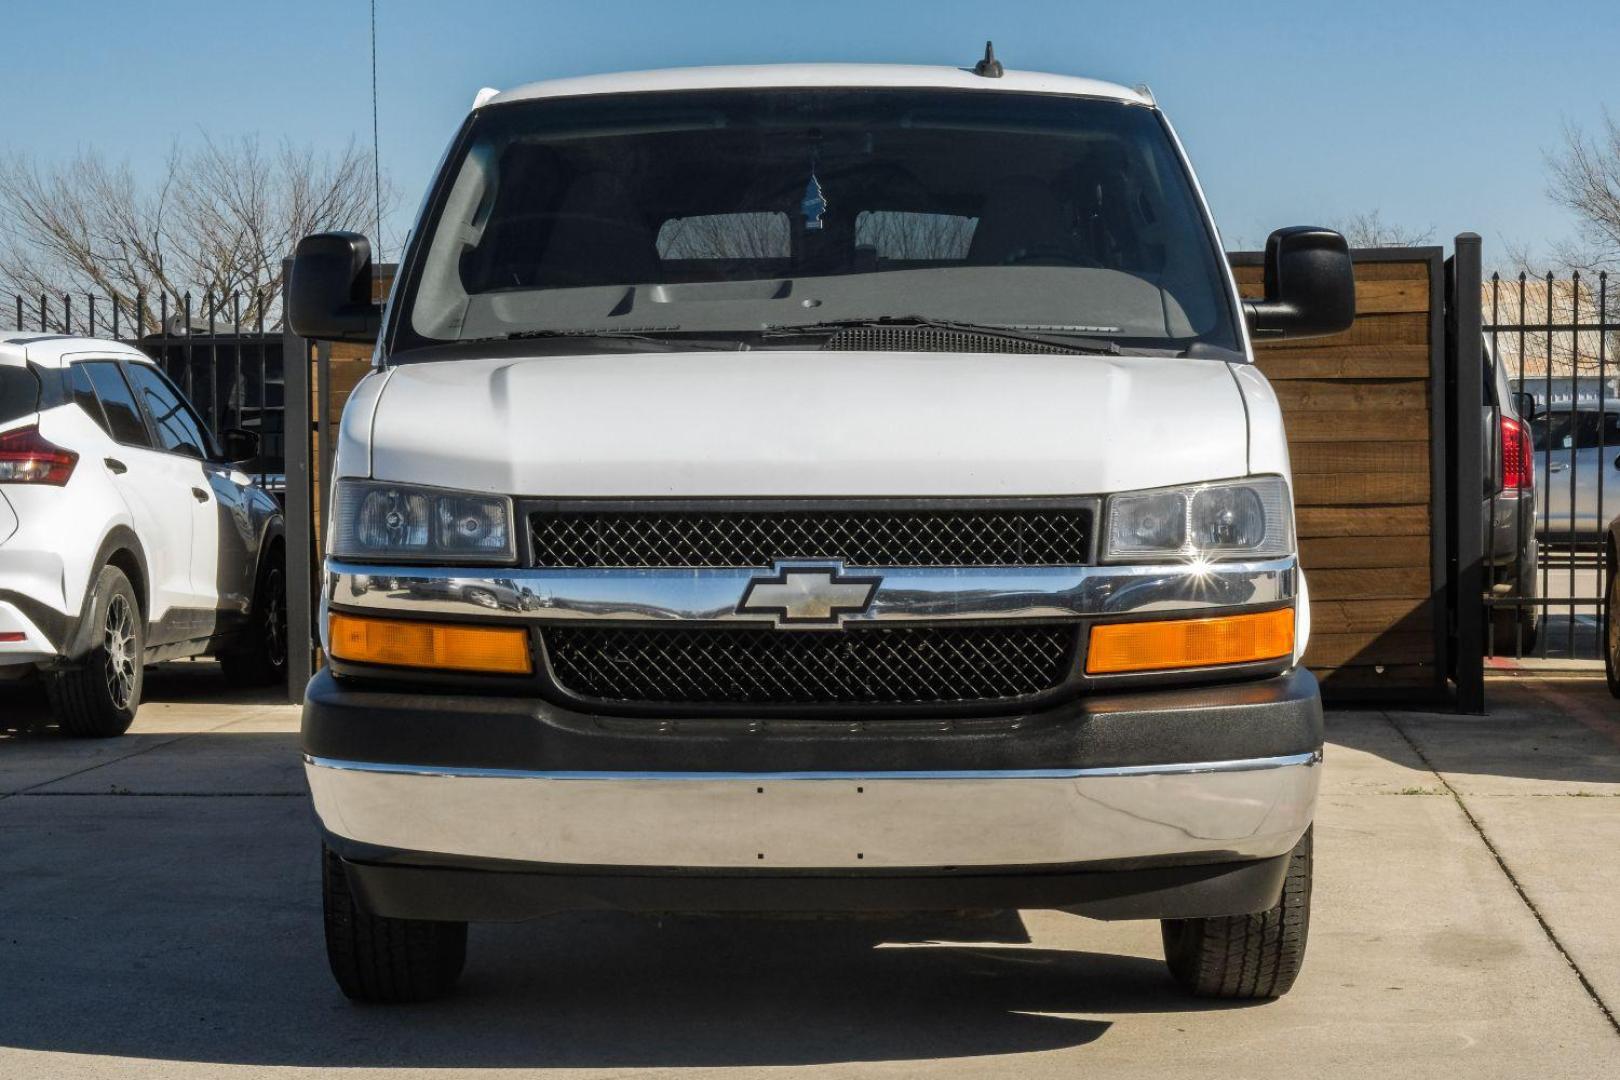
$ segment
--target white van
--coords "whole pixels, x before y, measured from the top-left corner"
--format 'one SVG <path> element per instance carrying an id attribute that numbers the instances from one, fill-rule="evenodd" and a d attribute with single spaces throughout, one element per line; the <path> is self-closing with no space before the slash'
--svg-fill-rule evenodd
<path id="1" fill-rule="evenodd" d="M 343 992 L 365 1000 L 416 1000 L 447 990 L 464 965 L 467 922 L 527 919 L 567 909 L 854 913 L 1047 907 L 1105 919 L 1161 919 L 1170 970 L 1194 994 L 1266 998 L 1286 992 L 1303 962 L 1310 894 L 1312 821 L 1324 734 L 1316 681 L 1299 663 L 1309 631 L 1282 421 L 1272 388 L 1252 364 L 1251 337 L 1334 333 L 1353 319 L 1353 281 L 1344 239 L 1321 228 L 1284 229 L 1267 242 L 1265 300 L 1241 302 L 1199 189 L 1172 129 L 1148 93 L 1080 78 L 1010 72 L 987 61 L 974 69 L 845 65 L 698 69 L 570 79 L 479 95 L 429 191 L 384 312 L 369 303 L 370 245 L 356 234 L 319 234 L 299 245 L 291 282 L 291 324 L 309 338 L 377 341 L 377 366 L 345 408 L 330 510 L 322 622 L 328 665 L 308 686 L 302 742 L 324 842 L 327 951 Z"/>

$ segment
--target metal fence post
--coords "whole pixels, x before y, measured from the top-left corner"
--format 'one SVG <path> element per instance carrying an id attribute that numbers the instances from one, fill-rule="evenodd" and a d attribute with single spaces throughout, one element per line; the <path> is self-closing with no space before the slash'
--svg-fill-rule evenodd
<path id="1" fill-rule="evenodd" d="M 312 430 L 309 343 L 291 330 L 287 317 L 291 259 L 283 262 L 283 288 L 282 293 L 285 469 L 288 630 L 288 697 L 293 703 L 301 703 L 314 666 L 316 597 L 318 593 L 318 555 L 314 549 L 311 479 L 311 434 Z"/>
<path id="2" fill-rule="evenodd" d="M 1452 461 L 1448 522 L 1452 545 L 1450 593 L 1447 606 L 1454 631 L 1453 671 L 1459 712 L 1484 713 L 1484 653 L 1485 581 L 1482 564 L 1484 547 L 1483 372 L 1483 340 L 1481 238 L 1475 233 L 1457 235 L 1450 270 L 1447 322 L 1447 381 L 1451 406 L 1448 423 Z"/>

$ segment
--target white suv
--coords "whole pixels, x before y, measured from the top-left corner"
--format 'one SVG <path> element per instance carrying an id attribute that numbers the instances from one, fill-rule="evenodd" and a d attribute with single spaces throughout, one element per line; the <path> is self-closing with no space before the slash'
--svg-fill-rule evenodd
<path id="1" fill-rule="evenodd" d="M 284 526 L 277 503 L 234 464 L 256 454 L 256 436 L 246 431 L 227 431 L 223 452 L 182 394 L 147 355 L 116 342 L 56 335 L 0 335 L 0 682 L 40 671 L 55 715 L 65 734 L 108 737 L 126 731 L 139 704 L 145 662 L 201 655 L 217 655 L 234 683 L 268 683 L 285 676 Z"/>

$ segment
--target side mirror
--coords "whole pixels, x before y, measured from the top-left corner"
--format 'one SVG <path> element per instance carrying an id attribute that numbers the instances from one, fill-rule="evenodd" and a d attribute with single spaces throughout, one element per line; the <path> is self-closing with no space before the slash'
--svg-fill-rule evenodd
<path id="1" fill-rule="evenodd" d="M 1347 330 L 1355 318 L 1355 281 L 1348 246 L 1342 235 L 1331 230 L 1306 225 L 1277 230 L 1268 237 L 1264 258 L 1265 299 L 1244 301 L 1244 309 L 1251 333 L 1258 338 L 1301 338 L 1327 335 Z"/>
<path id="2" fill-rule="evenodd" d="M 229 428 L 220 433 L 223 457 L 227 462 L 237 463 L 249 461 L 259 456 L 261 441 L 258 433 L 240 428 Z"/>
<path id="3" fill-rule="evenodd" d="M 309 235 L 300 241 L 295 250 L 288 287 L 288 323 L 295 334 L 312 339 L 366 343 L 375 342 L 380 324 L 381 306 L 372 301 L 373 275 L 370 241 L 360 234 L 349 232 L 332 232 Z"/>
<path id="4" fill-rule="evenodd" d="M 1514 408 L 1518 417 L 1527 421 L 1533 418 L 1536 414 L 1536 401 L 1533 394 L 1525 391 L 1517 391 L 1512 394 Z"/>

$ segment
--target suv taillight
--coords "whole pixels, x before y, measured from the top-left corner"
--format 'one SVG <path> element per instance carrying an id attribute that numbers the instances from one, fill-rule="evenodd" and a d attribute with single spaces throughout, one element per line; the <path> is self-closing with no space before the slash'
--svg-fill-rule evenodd
<path id="1" fill-rule="evenodd" d="M 1503 415 L 1500 420 L 1501 430 L 1502 466 L 1503 488 L 1510 491 L 1530 489 L 1533 485 L 1533 448 L 1527 427 L 1519 420 Z"/>
<path id="2" fill-rule="evenodd" d="M 66 485 L 80 456 L 74 452 L 53 444 L 42 436 L 37 427 L 27 427 L 0 434 L 0 483 L 31 483 L 61 486 Z"/>

